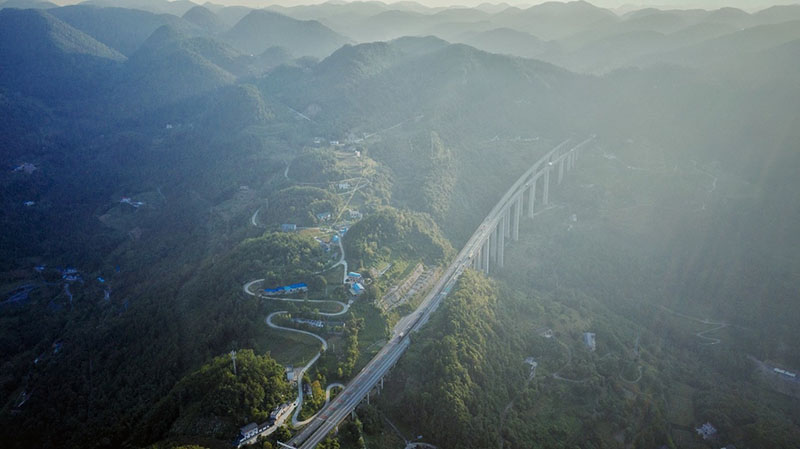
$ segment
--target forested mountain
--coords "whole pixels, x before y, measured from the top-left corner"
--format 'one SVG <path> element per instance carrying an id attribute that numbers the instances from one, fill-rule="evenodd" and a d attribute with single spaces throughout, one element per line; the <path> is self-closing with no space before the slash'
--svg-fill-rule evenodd
<path id="1" fill-rule="evenodd" d="M 0 13 L 0 54 L 1 64 L 0 82 L 4 87 L 32 96 L 56 99 L 66 96 L 74 99 L 94 96 L 96 84 L 111 74 L 125 60 L 124 56 L 63 22 L 46 12 L 38 10 L 2 9 Z"/>
<path id="2" fill-rule="evenodd" d="M 247 14 L 232 28 L 225 34 L 225 38 L 229 40 L 235 47 L 246 53 L 259 54 L 271 47 L 284 47 L 291 53 L 298 57 L 305 56 L 324 57 L 348 41 L 347 38 L 333 31 L 316 21 L 299 21 L 279 14 L 261 10 L 254 10 Z"/>
<path id="3" fill-rule="evenodd" d="M 84 2 L 87 5 L 91 5 L 103 7 L 118 7 L 132 9 L 136 9 L 151 12 L 157 14 L 163 14 L 165 13 L 180 16 L 190 9 L 196 4 L 187 0 L 88 0 Z"/>
<path id="4" fill-rule="evenodd" d="M 133 53 L 159 28 L 166 25 L 189 32 L 193 27 L 190 23 L 170 14 L 156 14 L 136 9 L 130 9 L 115 7 L 99 7 L 80 4 L 50 9 L 50 13 L 67 23 L 120 52 L 129 56 Z"/>
<path id="5" fill-rule="evenodd" d="M 207 8 L 198 5 L 187 11 L 182 17 L 184 19 L 194 24 L 205 31 L 212 34 L 220 34 L 228 28 L 222 19 Z"/>
<path id="6" fill-rule="evenodd" d="M 422 301 L 426 278 L 436 280 L 510 183 L 543 154 L 566 139 L 595 138 L 565 181 L 551 186 L 551 204 L 523 225 L 521 242 L 508 245 L 506 267 L 487 276 L 468 270 L 422 332 L 416 333 L 376 406 L 363 409 L 320 447 L 401 447 L 384 417 L 443 449 L 462 447 L 793 447 L 798 440 L 797 391 L 770 370 L 776 366 L 797 371 L 798 211 L 797 181 L 800 113 L 798 7 L 777 7 L 759 12 L 643 9 L 624 14 L 578 2 L 519 7 L 434 8 L 415 3 L 336 3 L 264 9 L 156 0 L 94 1 L 72 6 L 3 3 L 0 15 L 0 316 L 0 447 L 229 447 L 241 425 L 264 422 L 276 405 L 298 398 L 286 379 L 295 373 L 314 394 L 298 414 L 303 421 L 323 406 L 326 385 L 334 396 L 393 337 L 392 326 Z M 262 289 L 304 285 L 281 300 L 258 297 Z M 692 430 L 708 420 L 719 428 L 718 440 L 703 440 Z M 354 269 L 364 277 L 361 296 L 341 281 Z M 581 344 L 584 331 L 598 334 L 596 353 Z M 297 429 L 280 428 L 263 447 Z M 240 351 L 234 375 L 229 351 Z"/>

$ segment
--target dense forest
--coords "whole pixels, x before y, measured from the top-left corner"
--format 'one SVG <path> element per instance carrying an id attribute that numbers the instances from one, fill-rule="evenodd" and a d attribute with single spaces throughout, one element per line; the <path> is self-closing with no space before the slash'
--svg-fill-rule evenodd
<path id="1" fill-rule="evenodd" d="M 368 217 L 354 225 L 348 232 L 345 242 L 347 251 L 355 266 L 374 267 L 381 261 L 385 262 L 394 259 L 422 259 L 431 264 L 438 264 L 444 262 L 453 255 L 453 247 L 442 235 L 437 225 L 428 215 L 416 212 L 398 210 L 390 207 L 386 207 L 377 210 Z"/>
<path id="2" fill-rule="evenodd" d="M 251 349 L 236 352 L 236 371 L 234 372 L 231 358 L 227 355 L 217 357 L 182 379 L 172 389 L 147 415 L 137 431 L 135 439 L 143 444 L 160 440 L 168 434 L 209 436 L 224 439 L 236 433 L 238 427 L 252 421 L 261 422 L 266 421 L 271 411 L 280 404 L 291 401 L 292 390 L 285 378 L 283 367 L 267 356 L 255 355 Z"/>

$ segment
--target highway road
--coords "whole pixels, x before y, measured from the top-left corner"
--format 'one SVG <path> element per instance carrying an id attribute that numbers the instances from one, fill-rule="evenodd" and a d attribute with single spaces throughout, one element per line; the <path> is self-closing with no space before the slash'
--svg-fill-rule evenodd
<path id="1" fill-rule="evenodd" d="M 477 255 L 480 247 L 497 225 L 506 206 L 520 190 L 526 188 L 526 183 L 543 165 L 552 161 L 554 156 L 570 142 L 565 140 L 542 157 L 516 181 L 494 207 L 442 275 L 416 310 L 402 319 L 394 326 L 392 338 L 366 366 L 363 370 L 356 375 L 339 395 L 322 409 L 316 418 L 291 439 L 287 444 L 303 449 L 313 449 L 318 444 L 347 417 L 386 374 L 410 345 L 410 333 L 417 331 L 424 326 L 442 301 L 452 289 L 465 269 L 470 266 L 472 256 Z M 576 148 L 588 144 L 591 138 L 579 143 Z"/>

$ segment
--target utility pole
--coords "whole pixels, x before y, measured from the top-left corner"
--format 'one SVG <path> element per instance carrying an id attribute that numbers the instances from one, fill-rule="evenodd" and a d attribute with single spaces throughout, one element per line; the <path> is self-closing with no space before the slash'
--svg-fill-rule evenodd
<path id="1" fill-rule="evenodd" d="M 237 375 L 236 364 L 236 350 L 232 350 L 230 353 L 231 358 L 233 363 L 233 371 L 235 376 Z"/>

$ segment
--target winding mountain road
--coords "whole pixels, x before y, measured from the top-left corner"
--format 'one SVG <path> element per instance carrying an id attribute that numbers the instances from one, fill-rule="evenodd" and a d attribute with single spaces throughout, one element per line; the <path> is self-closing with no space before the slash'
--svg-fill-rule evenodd
<path id="1" fill-rule="evenodd" d="M 316 414 L 304 421 L 299 421 L 298 418 L 301 411 L 304 397 L 303 395 L 302 380 L 304 375 L 319 358 L 323 352 L 327 350 L 328 346 L 327 341 L 322 337 L 312 332 L 299 329 L 282 326 L 274 323 L 273 318 L 279 315 L 285 314 L 289 311 L 276 311 L 267 316 L 265 322 L 271 328 L 288 332 L 292 332 L 310 336 L 320 341 L 322 349 L 299 371 L 297 378 L 298 394 L 295 403 L 297 404 L 292 418 L 292 425 L 295 427 L 301 426 L 309 422 L 315 418 Z M 260 294 L 253 291 L 253 285 L 264 282 L 264 279 L 259 279 L 248 282 L 243 288 L 244 292 L 248 295 L 266 299 L 289 302 L 334 303 L 340 306 L 341 310 L 334 312 L 319 312 L 320 315 L 332 317 L 342 315 L 347 313 L 352 302 L 346 304 L 342 302 L 333 300 L 316 300 L 274 297 Z M 326 405 L 330 394 L 330 389 L 337 386 L 344 386 L 341 384 L 330 384 L 326 392 Z"/>

